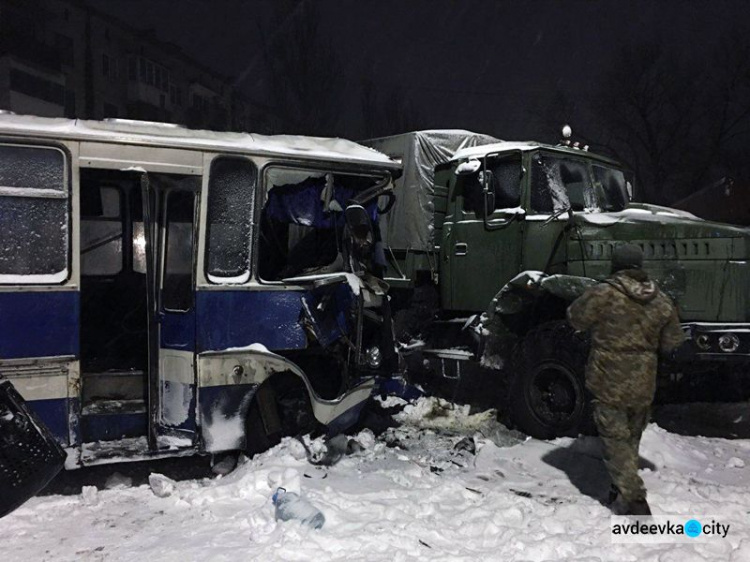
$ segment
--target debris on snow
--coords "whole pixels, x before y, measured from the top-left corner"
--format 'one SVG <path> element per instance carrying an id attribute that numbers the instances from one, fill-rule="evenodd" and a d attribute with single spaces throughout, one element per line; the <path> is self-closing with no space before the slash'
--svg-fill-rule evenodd
<path id="1" fill-rule="evenodd" d="M 169 497 L 175 490 L 175 481 L 161 474 L 155 473 L 151 473 L 148 480 L 150 488 L 155 496 L 162 498 Z"/>
<path id="2" fill-rule="evenodd" d="M 745 461 L 737 457 L 731 457 L 727 463 L 725 468 L 744 468 L 745 466 Z"/>
<path id="3" fill-rule="evenodd" d="M 114 472 L 106 481 L 105 488 L 109 490 L 119 488 L 128 488 L 132 486 L 132 478 L 121 474 L 118 472 Z"/>
<path id="4" fill-rule="evenodd" d="M 378 436 L 366 429 L 350 437 L 364 449 L 342 457 L 333 467 L 311 467 L 298 440 L 286 437 L 273 449 L 240 462 L 233 472 L 220 478 L 174 482 L 171 494 L 157 498 L 156 485 L 83 491 L 79 500 L 58 496 L 35 497 L 3 519 L 0 531 L 4 562 L 55 558 L 61 560 L 187 560 L 211 558 L 269 561 L 310 559 L 388 561 L 424 558 L 473 562 L 480 560 L 697 560 L 701 559 L 746 560 L 750 551 L 750 528 L 740 523 L 722 540 L 697 539 L 689 544 L 612 544 L 609 509 L 601 502 L 610 487 L 596 438 L 562 438 L 551 441 L 529 440 L 502 427 L 491 414 L 474 414 L 460 406 L 423 399 L 399 413 L 402 426 L 389 428 Z M 747 441 L 679 435 L 650 424 L 644 433 L 641 455 L 645 469 L 641 471 L 654 513 L 682 515 L 712 514 L 726 521 L 745 521 L 750 507 L 750 471 L 736 469 L 750 462 L 750 445 Z M 271 495 L 279 486 L 302 495 L 326 514 L 326 526 L 317 532 L 302 526 L 275 521 Z M 402 448 L 387 447 L 388 442 L 401 442 Z M 420 418 L 418 412 L 429 413 L 429 419 Z"/>

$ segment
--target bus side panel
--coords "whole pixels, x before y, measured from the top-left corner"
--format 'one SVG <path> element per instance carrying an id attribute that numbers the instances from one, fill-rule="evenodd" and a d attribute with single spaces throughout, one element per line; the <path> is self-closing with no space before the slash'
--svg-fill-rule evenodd
<path id="1" fill-rule="evenodd" d="M 41 358 L 37 359 L 5 360 L 0 361 L 0 374 L 7 378 L 54 435 L 65 445 L 76 445 L 80 440 L 75 416 L 80 407 L 77 395 L 78 362 L 74 360 Z"/>
<path id="2" fill-rule="evenodd" d="M 242 347 L 257 343 L 262 344 L 271 351 L 280 350 L 303 349 L 307 346 L 307 339 L 303 328 L 299 323 L 303 293 L 298 291 L 256 291 L 238 290 L 216 291 L 197 291 L 197 310 L 198 352 L 223 350 L 234 347 Z"/>
<path id="3" fill-rule="evenodd" d="M 77 364 L 74 358 L 78 355 L 79 335 L 79 293 L 72 291 L 41 292 L 36 290 L 15 292 L 0 292 L 0 374 L 6 376 L 54 435 L 63 443 L 72 445 L 78 442 L 76 423 L 71 424 L 71 415 L 79 410 L 77 388 L 71 388 L 71 381 L 77 381 Z"/>
<path id="4" fill-rule="evenodd" d="M 0 359 L 36 357 L 73 356 L 77 355 L 79 344 L 79 293 L 74 291 L 61 291 L 49 292 L 28 291 L 24 292 L 0 292 Z"/>
<path id="5" fill-rule="evenodd" d="M 244 347 L 254 344 L 261 344 L 272 351 L 304 348 L 308 345 L 305 333 L 299 322 L 302 306 L 301 291 L 252 291 L 231 289 L 225 290 L 198 291 L 196 295 L 198 353 Z M 233 368 L 237 361 L 199 356 L 198 376 L 199 384 L 198 416 L 201 428 L 204 452 L 213 452 L 244 447 L 245 436 L 245 416 L 259 383 L 265 378 L 265 370 L 259 365 L 257 370 L 246 365 L 240 376 Z"/>
<path id="6" fill-rule="evenodd" d="M 195 327 L 196 317 L 194 308 L 188 312 L 176 314 L 168 312 L 162 314 L 160 333 L 160 377 L 161 423 L 168 428 L 192 432 L 196 432 L 196 403 L 195 358 Z"/>

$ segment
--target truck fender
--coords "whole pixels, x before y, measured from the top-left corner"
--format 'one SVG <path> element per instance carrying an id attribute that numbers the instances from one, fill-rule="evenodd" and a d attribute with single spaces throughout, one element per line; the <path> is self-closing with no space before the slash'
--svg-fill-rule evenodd
<path id="1" fill-rule="evenodd" d="M 561 274 L 547 275 L 539 271 L 524 271 L 515 277 L 502 288 L 493 299 L 488 312 L 503 315 L 519 313 L 542 296 L 551 295 L 570 302 L 581 296 L 586 289 L 597 284 L 597 280 L 587 277 Z"/>
<path id="2" fill-rule="evenodd" d="M 588 288 L 599 282 L 593 278 L 559 274 L 547 275 L 539 271 L 524 271 L 507 283 L 495 296 L 480 320 L 480 332 L 483 340 L 482 351 L 483 361 L 490 363 L 498 363 L 497 357 L 505 361 L 525 333 L 541 322 L 564 319 L 564 310 Z"/>

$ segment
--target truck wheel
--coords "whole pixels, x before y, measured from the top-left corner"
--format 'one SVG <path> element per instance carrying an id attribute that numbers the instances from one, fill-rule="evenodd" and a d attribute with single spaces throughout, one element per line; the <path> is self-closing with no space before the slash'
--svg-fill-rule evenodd
<path id="1" fill-rule="evenodd" d="M 514 357 L 514 372 L 510 390 L 510 412 L 512 421 L 519 429 L 536 438 L 547 439 L 563 436 L 576 436 L 580 433 L 594 433 L 591 405 L 591 396 L 585 388 L 584 381 L 589 345 L 584 335 L 575 332 L 565 321 L 556 321 L 543 324 L 531 330 L 517 348 Z"/>

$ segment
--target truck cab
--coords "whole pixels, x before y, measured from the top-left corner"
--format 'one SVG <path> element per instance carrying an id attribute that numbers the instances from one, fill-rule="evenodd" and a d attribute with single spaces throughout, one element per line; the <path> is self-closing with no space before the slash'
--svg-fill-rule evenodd
<path id="1" fill-rule="evenodd" d="M 482 372 L 482 380 L 502 396 L 498 404 L 522 430 L 541 437 L 572 434 L 585 429 L 591 407 L 582 381 L 588 342 L 564 323 L 567 306 L 589 286 L 609 276 L 612 248 L 626 241 L 640 246 L 645 255 L 644 269 L 677 304 L 690 347 L 690 362 L 674 367 L 675 378 L 683 381 L 704 372 L 732 371 L 750 361 L 750 299 L 747 291 L 750 230 L 706 221 L 683 211 L 635 202 L 633 177 L 622 165 L 569 140 L 557 145 L 528 142 L 486 142 L 456 150 L 450 158 L 433 162 L 432 214 L 423 213 L 422 220 L 431 224 L 434 237 L 429 268 L 410 268 L 408 260 L 392 260 L 406 287 L 399 303 L 405 307 L 394 314 L 402 341 L 423 341 L 421 346 L 407 344 L 408 352 L 420 356 L 411 366 L 427 365 L 433 379 L 453 378 L 452 393 L 474 366 Z M 419 312 L 431 290 L 434 304 L 429 314 Z M 410 163 L 407 155 L 404 160 L 406 178 Z"/>

